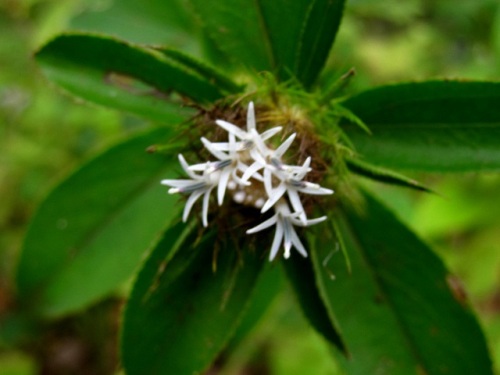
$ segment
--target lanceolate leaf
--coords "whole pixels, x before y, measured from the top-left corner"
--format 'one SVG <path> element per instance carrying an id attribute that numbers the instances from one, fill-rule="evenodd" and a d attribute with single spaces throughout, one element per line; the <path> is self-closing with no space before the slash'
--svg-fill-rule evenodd
<path id="1" fill-rule="evenodd" d="M 236 330 L 232 336 L 227 348 L 230 353 L 242 343 L 252 332 L 259 324 L 261 320 L 269 310 L 276 298 L 282 290 L 284 278 L 281 269 L 271 264 L 265 266 L 252 294 L 249 304 Z"/>
<path id="2" fill-rule="evenodd" d="M 324 66 L 330 50 L 338 30 L 342 16 L 345 0 L 315 0 L 310 2 L 310 6 L 301 32 L 299 49 L 297 55 L 298 61 L 297 66 L 295 71 L 298 76 L 299 80 L 307 86 L 313 83 Z"/>
<path id="3" fill-rule="evenodd" d="M 346 160 L 347 167 L 353 172 L 360 175 L 380 182 L 407 187 L 422 191 L 431 192 L 431 190 L 417 181 L 400 174 L 391 170 L 375 166 L 358 159 L 348 158 Z"/>
<path id="4" fill-rule="evenodd" d="M 230 2 L 219 1 L 215 2 L 209 2 L 202 0 L 189 0 L 193 7 L 206 33 L 210 36 L 212 40 L 226 55 L 229 60 L 249 67 L 256 71 L 272 71 L 275 66 L 275 59 L 266 23 L 264 23 L 261 7 L 258 1 L 235 0 Z M 224 65 L 228 65 L 227 61 L 221 61 Z"/>
<path id="5" fill-rule="evenodd" d="M 69 92 L 86 100 L 138 114 L 145 117 L 157 120 L 171 120 L 172 115 L 179 115 L 179 102 L 171 99 L 171 93 L 175 92 L 201 103 L 212 102 L 224 96 L 224 91 L 206 78 L 182 63 L 152 49 L 117 40 L 113 38 L 81 33 L 62 34 L 44 46 L 35 56 L 48 78 Z"/>
<path id="6" fill-rule="evenodd" d="M 206 233 L 199 239 L 195 230 L 178 241 L 178 231 L 175 227 L 167 232 L 144 265 L 138 276 L 126 308 L 122 336 L 122 361 L 127 374 L 165 374 L 188 375 L 200 373 L 210 365 L 228 341 L 242 316 L 261 269 L 267 260 L 247 247 L 238 248 L 231 240 L 216 241 L 214 233 Z"/>
<path id="7" fill-rule="evenodd" d="M 392 168 L 403 168 L 428 171 L 453 171 L 496 170 L 500 168 L 500 83 L 484 82 L 433 81 L 418 83 L 410 83 L 381 87 L 362 93 L 347 100 L 343 105 L 349 109 L 369 127 L 373 134 L 369 135 L 359 130 L 355 125 L 346 126 L 345 131 L 361 156 L 369 163 Z"/>
<path id="8" fill-rule="evenodd" d="M 328 340 L 331 344 L 335 345 L 338 349 L 346 354 L 346 348 L 343 342 L 340 334 L 337 329 L 337 322 L 334 322 L 332 317 L 329 316 L 326 308 L 320 297 L 314 276 L 314 273 L 310 259 L 296 256 L 282 263 L 304 314 L 314 328 Z"/>
<path id="9" fill-rule="evenodd" d="M 282 81 L 296 76 L 306 87 L 312 83 L 323 67 L 339 26 L 344 0 L 300 0 L 292 1 L 286 0 L 266 1 L 258 0 L 252 1 L 238 0 L 230 2 L 209 2 L 198 0 L 190 0 L 206 31 L 229 58 L 256 72 L 267 70 L 274 72 Z"/>
<path id="10" fill-rule="evenodd" d="M 170 48 L 158 48 L 157 50 L 170 58 L 179 62 L 190 68 L 204 78 L 218 86 L 220 88 L 230 93 L 236 93 L 242 91 L 242 86 L 235 83 L 216 69 L 207 64 L 200 61 L 178 50 Z"/>
<path id="11" fill-rule="evenodd" d="M 97 7 L 93 4 L 86 2 L 78 7 L 83 11 L 70 19 L 69 29 L 76 30 L 94 32 L 115 36 L 122 39 L 137 43 L 142 43 L 158 45 L 168 45 L 173 47 L 180 48 L 184 51 L 195 52 L 199 50 L 199 43 L 193 35 L 194 22 L 183 0 L 169 0 L 167 7 L 164 0 L 151 0 L 139 2 L 135 0 L 121 0 L 107 3 L 104 7 Z"/>
<path id="12" fill-rule="evenodd" d="M 145 149 L 155 143 L 163 143 L 172 138 L 171 132 L 165 129 L 156 129 L 134 137 L 111 148 L 85 165 L 58 185 L 41 204 L 32 222 L 24 241 L 17 277 L 17 287 L 21 300 L 31 304 L 32 308 L 40 310 L 43 314 L 52 316 L 71 312 L 86 306 L 109 293 L 129 278 L 147 249 L 172 218 L 177 197 L 169 196 L 159 182 L 163 178 L 176 177 L 177 161 L 173 155 L 146 154 Z"/>
<path id="13" fill-rule="evenodd" d="M 349 374 L 368 374 L 385 373 L 393 375 L 482 374 L 492 374 L 492 366 L 481 330 L 463 295 L 456 290 L 456 282 L 432 251 L 397 220 L 394 215 L 371 197 L 366 195 L 366 205 L 364 214 L 350 212 L 339 221 L 344 243 L 349 251 L 353 274 L 348 274 L 341 259 L 333 257 L 326 266 L 322 262 L 332 249 L 331 239 L 317 235 L 312 256 L 321 293 L 329 310 L 337 320 L 350 356 L 342 361 Z M 332 272 L 336 277 L 335 281 L 330 278 Z"/>

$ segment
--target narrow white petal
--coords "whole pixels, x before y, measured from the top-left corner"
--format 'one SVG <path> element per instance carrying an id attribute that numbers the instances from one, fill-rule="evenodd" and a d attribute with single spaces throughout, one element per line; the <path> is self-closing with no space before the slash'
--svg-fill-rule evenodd
<path id="1" fill-rule="evenodd" d="M 300 220 L 305 226 L 307 221 L 307 220 L 305 212 L 301 201 L 299 195 L 295 189 L 291 188 L 290 187 L 287 191 L 290 202 L 295 212 L 300 214 L 299 215 Z"/>
<path id="2" fill-rule="evenodd" d="M 294 230 L 292 224 L 288 219 L 284 218 L 283 217 L 284 237 L 284 249 L 285 247 L 284 255 L 285 259 L 288 259 L 290 255 L 290 252 L 292 244 L 292 232 L 294 232 Z"/>
<path id="3" fill-rule="evenodd" d="M 178 188 L 182 190 L 185 189 L 189 191 L 193 191 L 196 190 L 205 185 L 204 183 L 192 180 L 162 180 L 162 184 L 174 188 Z M 189 187 L 194 187 L 194 189 L 189 189 Z"/>
<path id="4" fill-rule="evenodd" d="M 229 155 L 234 159 L 238 148 L 239 146 L 237 142 L 236 143 L 235 135 L 231 133 L 230 132 L 228 136 L 229 142 L 228 141 L 229 149 Z"/>
<path id="5" fill-rule="evenodd" d="M 303 167 L 307 169 L 309 169 L 311 161 L 311 157 L 309 157 L 311 156 L 307 157 L 303 164 Z"/>
<path id="6" fill-rule="evenodd" d="M 201 140 L 207 150 L 214 156 L 220 160 L 223 160 L 228 158 L 228 155 L 212 146 L 212 143 L 205 138 L 201 136 Z"/>
<path id="7" fill-rule="evenodd" d="M 188 164 L 182 154 L 179 154 L 178 157 L 180 163 L 185 172 L 193 179 L 199 179 L 200 177 L 191 170 L 190 169 Z"/>
<path id="8" fill-rule="evenodd" d="M 274 237 L 271 248 L 269 260 L 272 261 L 275 257 L 278 251 L 282 241 L 283 235 L 283 227 L 282 223 L 278 221 L 276 224 L 276 229 Z"/>
<path id="9" fill-rule="evenodd" d="M 292 228 L 291 236 L 292 240 L 292 243 L 294 246 L 303 257 L 307 257 L 307 252 L 300 239 L 294 229 Z"/>
<path id="10" fill-rule="evenodd" d="M 288 165 L 283 165 L 283 169 L 288 173 L 288 177 L 297 180 L 301 181 L 305 176 L 306 174 L 312 170 L 312 168 L 302 166 Z"/>
<path id="11" fill-rule="evenodd" d="M 261 209 L 261 213 L 265 213 L 267 211 L 273 206 L 275 202 L 272 202 L 269 198 L 264 204 Z"/>
<path id="12" fill-rule="evenodd" d="M 254 174 L 259 170 L 263 168 L 263 166 L 258 162 L 254 162 L 253 164 L 246 168 L 245 172 L 244 173 L 241 178 L 241 181 L 245 182 L 252 177 L 254 177 Z"/>
<path id="13" fill-rule="evenodd" d="M 237 172 L 242 170 L 243 169 L 241 163 L 240 165 L 239 163 L 238 168 L 233 168 L 232 171 L 231 175 L 232 177 L 232 182 L 241 186 L 250 186 L 251 184 L 248 180 L 244 180 L 243 178 L 238 176 Z M 256 178 L 258 174 L 258 173 L 250 177 Z"/>
<path id="14" fill-rule="evenodd" d="M 323 216 L 321 217 L 307 220 L 306 226 L 314 225 L 321 222 L 325 221 L 327 218 L 327 216 Z"/>
<path id="15" fill-rule="evenodd" d="M 264 142 L 261 137 L 255 129 L 252 129 L 250 133 L 252 140 L 255 144 L 257 148 L 261 153 L 261 154 L 265 156 L 266 155 L 269 153 L 269 150 Z"/>
<path id="16" fill-rule="evenodd" d="M 203 226 L 206 227 L 208 226 L 208 210 L 210 194 L 213 187 L 212 187 L 204 193 L 203 201 L 202 220 Z"/>
<path id="17" fill-rule="evenodd" d="M 265 131 L 261 134 L 260 133 L 260 138 L 264 141 L 270 138 L 278 133 L 282 130 L 282 127 L 275 127 Z"/>
<path id="18" fill-rule="evenodd" d="M 297 226 L 301 226 L 301 227 L 314 225 L 324 221 L 327 219 L 327 216 L 323 216 L 318 218 L 312 219 L 308 219 L 305 224 L 301 221 L 293 217 L 290 218 L 293 224 Z"/>
<path id="19" fill-rule="evenodd" d="M 263 173 L 264 180 L 264 184 L 265 190 L 268 196 L 270 197 L 273 191 L 272 183 L 272 179 L 273 175 L 270 169 L 266 168 Z"/>
<path id="20" fill-rule="evenodd" d="M 200 163 L 191 165 L 189 166 L 189 170 L 198 172 L 207 170 L 207 168 L 209 168 L 211 164 L 210 162 L 203 162 L 205 163 Z"/>
<path id="21" fill-rule="evenodd" d="M 335 192 L 333 190 L 325 188 L 320 187 L 319 185 L 306 182 L 306 186 L 297 188 L 300 192 L 312 195 L 327 195 L 332 194 Z"/>
<path id="22" fill-rule="evenodd" d="M 263 176 L 261 176 L 263 175 L 257 172 L 255 172 L 252 176 L 252 178 L 258 181 L 263 182 L 264 180 Z"/>
<path id="23" fill-rule="evenodd" d="M 289 205 L 284 202 L 280 202 L 280 203 L 276 205 L 276 211 L 280 213 L 283 217 L 289 217 L 291 214 L 290 210 L 288 206 Z"/>
<path id="24" fill-rule="evenodd" d="M 193 205 L 199 197 L 203 194 L 203 190 L 197 190 L 199 191 L 194 191 L 189 197 L 186 203 L 183 213 L 183 222 L 187 222 L 186 221 L 189 215 L 191 209 Z"/>
<path id="25" fill-rule="evenodd" d="M 268 199 L 264 205 L 261 210 L 261 213 L 263 213 L 270 209 L 271 207 L 275 205 L 276 202 L 283 196 L 286 191 L 286 187 L 285 184 L 281 183 L 277 188 L 273 190 Z"/>
<path id="26" fill-rule="evenodd" d="M 216 120 L 216 124 L 221 127 L 229 133 L 232 133 L 237 137 L 242 140 L 248 138 L 248 133 L 243 130 L 237 126 L 223 120 Z"/>
<path id="27" fill-rule="evenodd" d="M 190 184 L 183 187 L 178 188 L 179 191 L 183 193 L 192 193 L 193 191 L 202 190 L 206 189 L 207 186 L 206 182 L 202 181 L 199 182 L 193 181 L 194 182 Z"/>
<path id="28" fill-rule="evenodd" d="M 254 161 L 259 163 L 263 166 L 267 165 L 267 163 L 264 157 L 256 148 L 252 148 L 250 151 L 250 155 Z"/>
<path id="29" fill-rule="evenodd" d="M 274 215 L 270 218 L 258 225 L 246 231 L 247 234 L 252 234 L 263 230 L 270 227 L 271 226 L 277 222 L 277 215 L 278 214 Z"/>
<path id="30" fill-rule="evenodd" d="M 230 146 L 229 142 L 211 142 L 209 141 L 212 147 L 219 151 L 229 151 L 230 147 Z"/>
<path id="31" fill-rule="evenodd" d="M 165 180 L 161 180 L 161 184 L 164 185 L 173 187 L 177 187 L 186 186 L 191 184 L 195 181 L 191 180 L 179 180 L 171 179 L 173 180 L 167 179 L 163 179 Z"/>
<path id="32" fill-rule="evenodd" d="M 255 115 L 254 106 L 253 102 L 250 102 L 248 106 L 247 117 L 247 130 L 250 131 L 253 129 L 256 129 L 256 124 Z"/>
<path id="33" fill-rule="evenodd" d="M 312 168 L 310 168 L 311 158 L 312 157 L 308 157 L 302 166 L 294 166 L 289 168 L 289 171 L 293 174 L 293 178 L 297 179 L 298 180 L 302 180 L 305 176 L 306 174 L 312 170 Z"/>
<path id="34" fill-rule="evenodd" d="M 275 151 L 274 153 L 275 157 L 280 158 L 288 149 L 291 145 L 296 136 L 296 133 L 294 133 L 286 139 Z"/>
<path id="35" fill-rule="evenodd" d="M 217 193 L 218 203 L 220 207 L 222 204 L 225 193 L 226 188 L 231 174 L 231 168 L 226 167 L 226 168 L 222 170 L 219 181 Z"/>

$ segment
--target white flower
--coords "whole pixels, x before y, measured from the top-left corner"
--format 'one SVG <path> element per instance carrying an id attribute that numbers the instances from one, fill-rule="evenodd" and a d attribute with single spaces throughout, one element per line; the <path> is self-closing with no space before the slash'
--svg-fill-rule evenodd
<path id="1" fill-rule="evenodd" d="M 262 208 L 261 212 L 263 213 L 270 209 L 273 205 L 281 199 L 286 192 L 290 202 L 294 210 L 299 216 L 301 222 L 305 224 L 307 220 L 305 212 L 299 194 L 300 193 L 315 195 L 326 195 L 333 194 L 333 190 L 324 188 L 317 184 L 302 180 L 311 169 L 309 166 L 311 161 L 309 156 L 302 166 L 291 166 L 283 165 L 277 158 L 264 172 L 264 185 L 269 198 Z M 279 184 L 273 188 L 273 177 L 280 180 Z"/>
<path id="2" fill-rule="evenodd" d="M 238 176 L 238 171 L 245 171 L 248 167 L 241 160 L 237 149 L 238 147 L 234 134 L 229 133 L 229 141 L 227 144 L 227 153 L 221 149 L 220 145 L 213 143 L 202 137 L 201 140 L 207 150 L 219 160 L 216 168 L 221 171 L 217 192 L 218 202 L 219 206 L 222 205 L 226 189 L 230 180 L 241 185 L 251 185 L 249 183 Z"/>
<path id="3" fill-rule="evenodd" d="M 247 234 L 252 234 L 268 228 L 273 225 L 276 225 L 275 234 L 271 248 L 269 260 L 273 260 L 274 259 L 283 241 L 284 247 L 284 257 L 289 259 L 291 247 L 294 246 L 301 255 L 307 258 L 307 252 L 299 238 L 294 228 L 294 225 L 303 227 L 313 225 L 327 219 L 326 215 L 319 218 L 308 220 L 304 223 L 296 218 L 300 215 L 297 213 L 291 213 L 287 204 L 281 201 L 275 206 L 275 214 L 270 218 L 253 228 L 246 231 Z"/>
<path id="4" fill-rule="evenodd" d="M 263 148 L 267 148 L 264 142 L 282 130 L 282 127 L 274 127 L 260 134 L 256 131 L 256 123 L 253 102 L 250 101 L 247 114 L 247 122 L 246 131 L 235 125 L 223 120 L 216 120 L 216 124 L 225 130 L 230 134 L 232 134 L 240 140 L 238 147 L 238 151 L 248 151 L 251 157 L 254 161 L 250 167 L 252 171 L 256 172 L 259 169 L 263 168 L 262 158 L 261 153 L 264 152 Z M 225 147 L 229 147 L 224 143 L 220 143 L 219 146 L 222 150 Z M 259 148 L 255 146 L 259 144 Z"/>
<path id="5" fill-rule="evenodd" d="M 226 121 L 222 120 L 216 120 L 216 124 L 227 131 L 228 133 L 233 134 L 243 142 L 241 146 L 243 148 L 249 148 L 249 143 L 254 143 L 255 137 L 262 139 L 262 141 L 265 141 L 282 130 L 282 127 L 275 127 L 268 130 L 261 134 L 258 133 L 256 129 L 256 124 L 254 108 L 253 102 L 250 102 L 248 107 L 247 116 L 247 131 L 245 131 L 239 127 Z"/>
<path id="6" fill-rule="evenodd" d="M 210 163 L 198 164 L 190 167 L 187 163 L 183 156 L 180 153 L 178 157 L 182 167 L 191 179 L 189 180 L 175 180 L 165 179 L 161 181 L 161 184 L 171 186 L 168 192 L 169 194 L 182 193 L 190 194 L 185 206 L 183 213 L 183 221 L 186 221 L 192 207 L 198 198 L 203 195 L 203 200 L 202 221 L 204 226 L 208 227 L 208 206 L 210 194 L 214 187 L 218 185 L 221 175 L 220 169 L 221 167 L 221 163 Z M 195 174 L 193 170 L 199 170 L 204 165 L 203 173 L 201 175 Z"/>
<path id="7" fill-rule="evenodd" d="M 228 190 L 236 203 L 258 208 L 263 213 L 274 207 L 275 214 L 257 226 L 248 230 L 246 234 L 253 234 L 276 224 L 276 229 L 270 252 L 270 260 L 274 260 L 282 243 L 284 248 L 284 257 L 288 259 L 292 246 L 301 254 L 307 257 L 307 252 L 295 230 L 295 226 L 306 227 L 325 220 L 326 216 L 310 220 L 306 216 L 300 194 L 322 195 L 333 194 L 332 190 L 324 188 L 315 183 L 304 181 L 307 174 L 312 170 L 309 156 L 302 165 L 288 165 L 283 162 L 284 156 L 296 138 L 296 133 L 292 134 L 275 149 L 266 142 L 283 129 L 279 127 L 275 127 L 261 133 L 257 131 L 253 102 L 248 105 L 246 130 L 223 120 L 216 120 L 216 124 L 228 133 L 227 142 L 213 142 L 201 136 L 201 141 L 206 149 L 216 160 L 189 166 L 183 156 L 179 154 L 179 160 L 183 169 L 190 179 L 172 180 L 162 180 L 162 184 L 172 187 L 167 191 L 171 194 L 178 193 L 189 194 L 183 213 L 183 221 L 186 221 L 193 206 L 198 199 L 203 195 L 202 220 L 204 227 L 208 226 L 208 209 L 211 192 L 217 187 L 217 202 L 220 207 Z"/>

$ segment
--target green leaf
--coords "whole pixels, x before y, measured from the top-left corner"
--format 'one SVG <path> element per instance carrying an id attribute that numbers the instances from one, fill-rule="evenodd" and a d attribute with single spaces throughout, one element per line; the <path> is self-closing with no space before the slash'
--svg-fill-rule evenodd
<path id="1" fill-rule="evenodd" d="M 216 69 L 207 64 L 200 61 L 176 49 L 161 47 L 156 49 L 170 58 L 183 64 L 191 69 L 204 78 L 218 86 L 220 88 L 230 93 L 237 93 L 242 91 L 243 86 L 237 84 Z"/>
<path id="2" fill-rule="evenodd" d="M 306 0 L 290 1 L 286 0 L 266 1 L 248 1 L 240 0 L 229 2 L 209 2 L 198 0 L 191 0 L 192 5 L 198 14 L 202 24 L 213 40 L 228 57 L 254 71 L 272 71 L 282 80 L 287 80 L 294 76 L 307 86 L 313 82 L 323 67 L 340 22 L 344 0 Z"/>
<path id="3" fill-rule="evenodd" d="M 500 7 L 497 6 L 491 30 L 492 45 L 495 56 L 498 62 L 499 60 L 500 62 Z"/>
<path id="4" fill-rule="evenodd" d="M 243 314 L 248 300 L 265 260 L 247 247 L 238 248 L 229 238 L 216 242 L 214 232 L 206 233 L 198 240 L 196 231 L 191 230 L 178 241 L 179 230 L 174 225 L 165 235 L 144 265 L 138 276 L 125 311 L 121 348 L 123 364 L 127 374 L 165 374 L 188 375 L 200 373 L 210 365 L 230 338 Z M 217 269 L 211 269 L 214 261 Z"/>
<path id="5" fill-rule="evenodd" d="M 370 196 L 366 196 L 366 205 L 364 214 L 350 212 L 339 220 L 344 243 L 349 251 L 353 274 L 348 274 L 341 259 L 333 257 L 326 266 L 322 262 L 331 252 L 332 243 L 336 239 L 318 235 L 311 253 L 321 294 L 330 312 L 337 320 L 350 356 L 342 361 L 349 374 L 368 374 L 385 373 L 393 375 L 492 374 L 492 365 L 488 355 L 485 339 L 475 318 L 462 294 L 458 290 L 456 280 L 427 246 L 397 220 L 395 216 Z M 334 281 L 329 277 L 332 273 L 337 277 Z"/>
<path id="6" fill-rule="evenodd" d="M 157 51 L 108 37 L 78 33 L 62 34 L 44 46 L 35 56 L 47 77 L 69 92 L 86 100 L 107 106 L 131 112 L 144 117 L 159 121 L 178 121 L 183 118 L 186 111 L 179 110 L 181 101 L 172 96 L 173 91 L 200 103 L 212 102 L 223 97 L 225 92 L 204 77 L 178 61 L 170 58 Z"/>
<path id="7" fill-rule="evenodd" d="M 178 198 L 166 194 L 165 188 L 160 185 L 161 178 L 176 177 L 177 160 L 171 156 L 145 153 L 146 148 L 157 142 L 165 142 L 172 138 L 171 131 L 162 128 L 143 133 L 115 146 L 89 162 L 59 184 L 41 204 L 32 221 L 24 241 L 17 276 L 17 287 L 21 302 L 49 316 L 65 314 L 82 308 L 110 293 L 129 278 L 147 249 L 170 221 L 177 210 L 173 208 Z"/>
<path id="8" fill-rule="evenodd" d="M 262 17 L 259 1 L 251 1 L 237 0 L 230 2 L 219 1 L 210 3 L 202 0 L 189 0 L 203 28 L 212 40 L 232 62 L 236 62 L 258 71 L 272 71 L 274 67 L 274 57 L 267 30 Z M 220 60 L 221 65 L 229 66 L 228 61 Z"/>
<path id="9" fill-rule="evenodd" d="M 415 180 L 407 177 L 391 170 L 375 166 L 358 159 L 346 158 L 346 165 L 351 171 L 362 176 L 381 182 L 410 188 L 431 193 L 431 190 Z"/>
<path id="10" fill-rule="evenodd" d="M 338 30 L 342 16 L 345 0 L 312 0 L 310 5 L 305 22 L 302 29 L 299 48 L 297 55 L 298 61 L 296 72 L 300 81 L 309 86 L 313 83 L 325 65 L 328 55 Z"/>
<path id="11" fill-rule="evenodd" d="M 345 131 L 361 156 L 369 163 L 390 168 L 402 168 L 427 171 L 457 172 L 479 170 L 498 170 L 500 166 L 500 105 L 500 83 L 487 82 L 431 81 L 419 83 L 411 83 L 380 87 L 362 93 L 347 100 L 342 104 L 357 116 L 369 127 L 373 134 L 369 135 L 361 131 L 354 125 L 345 126 Z"/>
<path id="12" fill-rule="evenodd" d="M 70 19 L 69 29 L 111 35 L 131 42 L 160 45 L 167 45 L 177 48 L 181 48 L 185 51 L 196 52 L 200 48 L 199 43 L 193 32 L 195 26 L 194 21 L 186 8 L 183 0 L 171 0 L 167 3 L 163 0 L 151 0 L 140 2 L 133 0 L 122 0 L 118 1 L 111 1 L 97 6 L 88 1 L 78 5 L 79 13 Z"/>
<path id="13" fill-rule="evenodd" d="M 273 302 L 282 290 L 283 284 L 283 276 L 280 268 L 271 264 L 264 267 L 261 275 L 258 280 L 247 308 L 235 332 L 227 346 L 230 353 L 245 341 L 245 340 L 252 332 L 260 322 L 262 317 L 265 316 Z"/>
<path id="14" fill-rule="evenodd" d="M 346 353 L 346 348 L 338 331 L 337 324 L 329 314 L 321 298 L 315 281 L 314 272 L 310 259 L 296 256 L 283 262 L 286 273 L 295 293 L 299 303 L 305 316 L 314 328 L 328 340 L 331 344 L 336 346 L 341 351 Z"/>

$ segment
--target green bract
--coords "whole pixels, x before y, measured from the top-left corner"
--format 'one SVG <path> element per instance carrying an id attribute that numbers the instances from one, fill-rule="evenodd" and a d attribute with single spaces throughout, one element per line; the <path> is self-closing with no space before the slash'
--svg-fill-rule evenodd
<path id="1" fill-rule="evenodd" d="M 500 84 L 491 82 L 447 81 L 413 82 L 380 87 L 344 98 L 345 76 L 323 91 L 319 80 L 339 27 L 344 7 L 343 0 L 207 1 L 189 0 L 186 14 L 177 2 L 161 5 L 191 19 L 203 36 L 192 44 L 205 61 L 170 46 L 138 44 L 92 33 L 70 32 L 57 36 L 42 47 L 34 56 L 47 78 L 71 94 L 90 102 L 128 112 L 153 123 L 152 129 L 129 137 L 82 166 L 58 185 L 41 204 L 25 238 L 16 280 L 21 306 L 36 313 L 38 317 L 60 317 L 87 308 L 111 294 L 133 278 L 121 324 L 121 362 L 127 374 L 164 374 L 189 375 L 207 370 L 228 344 L 232 348 L 252 329 L 281 285 L 276 263 L 281 263 L 307 319 L 334 349 L 345 374 L 454 374 L 493 374 L 484 336 L 467 302 L 454 294 L 453 279 L 439 258 L 372 195 L 358 187 L 355 175 L 425 192 L 430 189 L 392 169 L 442 172 L 497 170 L 500 166 Z M 255 101 L 258 135 L 275 126 L 283 126 L 283 138 L 268 148 L 277 147 L 292 133 L 297 133 L 297 145 L 291 148 L 298 162 L 272 160 L 264 151 L 251 161 L 268 158 L 253 184 L 277 184 L 287 167 L 292 178 L 287 183 L 298 184 L 309 167 L 307 157 L 312 156 L 310 186 L 330 186 L 336 194 L 320 198 L 322 203 L 306 205 L 305 212 L 328 216 L 327 222 L 297 234 L 308 247 L 308 258 L 293 254 L 288 261 L 279 256 L 269 265 L 267 261 L 273 237 L 264 232 L 249 238 L 239 226 L 270 219 L 257 210 L 232 203 L 219 207 L 213 199 L 208 214 L 213 224 L 203 229 L 196 214 L 185 225 L 179 221 L 182 204 L 159 184 L 162 178 L 179 193 L 175 180 L 179 178 L 178 153 L 214 159 L 201 152 L 200 136 L 206 137 L 224 152 L 231 152 L 215 126 L 218 119 L 244 128 L 247 104 Z M 277 222 L 285 216 L 299 222 L 302 212 L 277 212 Z M 252 152 L 244 138 L 235 152 Z M 186 172 L 200 173 L 202 167 L 184 168 Z M 207 164 L 204 174 L 220 167 Z M 276 168 L 274 175 L 266 177 L 268 168 Z"/>

